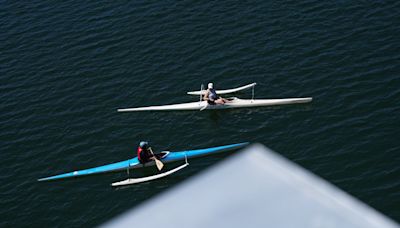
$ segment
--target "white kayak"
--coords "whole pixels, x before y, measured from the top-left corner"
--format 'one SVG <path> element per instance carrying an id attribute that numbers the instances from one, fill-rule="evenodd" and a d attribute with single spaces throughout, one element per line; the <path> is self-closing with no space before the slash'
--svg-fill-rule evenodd
<path id="1" fill-rule="evenodd" d="M 225 94 L 233 93 L 244 90 L 254 87 L 256 84 L 257 83 L 253 83 L 243 86 L 231 89 L 221 90 L 216 90 L 216 92 L 218 95 Z M 192 95 L 204 95 L 206 91 L 207 90 L 203 90 L 199 91 L 195 91 L 187 92 L 187 94 Z"/>
<path id="2" fill-rule="evenodd" d="M 117 111 L 120 112 L 143 111 L 166 111 L 189 110 L 219 109 L 243 108 L 254 107 L 271 106 L 278 105 L 297 104 L 304 103 L 308 103 L 312 101 L 312 97 L 298 98 L 271 99 L 241 99 L 234 97 L 227 99 L 230 101 L 224 104 L 219 104 L 211 105 L 206 102 L 208 101 L 200 101 L 187 103 L 166 105 L 131 108 L 118 109 Z"/>

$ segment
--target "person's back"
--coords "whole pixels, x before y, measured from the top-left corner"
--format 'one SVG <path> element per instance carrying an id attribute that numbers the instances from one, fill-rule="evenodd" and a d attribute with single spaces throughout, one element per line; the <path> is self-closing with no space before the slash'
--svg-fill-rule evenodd
<path id="1" fill-rule="evenodd" d="M 214 88 L 209 88 L 208 91 L 209 89 L 209 94 L 208 96 L 210 100 L 214 101 L 218 99 L 219 98 Z"/>
<path id="2" fill-rule="evenodd" d="M 147 142 L 141 141 L 137 150 L 137 155 L 139 162 L 143 164 L 149 161 L 150 161 L 153 156 L 150 150 Z"/>

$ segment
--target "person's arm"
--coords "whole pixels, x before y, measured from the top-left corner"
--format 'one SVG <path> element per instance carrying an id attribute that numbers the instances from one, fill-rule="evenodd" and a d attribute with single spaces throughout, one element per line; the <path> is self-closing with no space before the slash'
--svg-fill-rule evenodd
<path id="1" fill-rule="evenodd" d="M 203 98 L 203 100 L 208 100 L 209 92 L 209 90 L 207 89 Z"/>
<path id="2" fill-rule="evenodd" d="M 164 164 L 158 159 L 157 159 L 152 150 L 150 146 L 149 149 L 151 153 L 153 156 L 152 155 L 151 160 L 154 160 L 159 171 L 161 171 L 161 170 L 164 166 Z"/>
<path id="3" fill-rule="evenodd" d="M 148 151 L 149 156 L 148 156 L 150 160 L 154 160 L 155 158 L 155 156 L 150 146 L 147 151 Z"/>

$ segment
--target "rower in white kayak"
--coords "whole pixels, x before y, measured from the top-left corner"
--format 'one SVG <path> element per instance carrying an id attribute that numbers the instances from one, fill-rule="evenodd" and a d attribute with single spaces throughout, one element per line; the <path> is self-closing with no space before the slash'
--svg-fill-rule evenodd
<path id="1" fill-rule="evenodd" d="M 219 104 L 226 104 L 224 103 L 229 102 L 228 100 L 221 97 L 217 94 L 215 89 L 213 87 L 213 83 L 208 83 L 208 88 L 203 98 L 204 100 L 208 102 L 208 104 L 212 105 Z"/>

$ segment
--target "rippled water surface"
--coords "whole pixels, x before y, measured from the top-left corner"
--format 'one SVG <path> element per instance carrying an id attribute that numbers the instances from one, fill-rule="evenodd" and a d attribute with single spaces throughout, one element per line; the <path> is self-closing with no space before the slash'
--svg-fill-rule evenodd
<path id="1" fill-rule="evenodd" d="M 95 226 L 171 187 L 224 158 L 219 156 L 193 160 L 188 168 L 164 179 L 119 190 L 112 189 L 108 184 L 126 177 L 126 173 L 109 174 L 58 182 L 38 183 L 36 179 L 45 176 L 124 160 L 134 155 L 138 141 L 145 139 L 150 141 L 154 149 L 186 150 L 246 141 L 262 143 L 331 182 L 395 220 L 400 221 L 399 105 L 400 97 L 400 1 L 240 1 L 187 1 L 74 2 L 0 1 L 0 139 L 2 165 L 0 169 L 0 226 L 63 227 Z M 231 88 L 257 81 L 256 98 L 314 97 L 312 104 L 276 107 L 218 111 L 150 113 L 116 113 L 117 108 L 188 102 L 199 98 L 185 95 L 186 91 L 196 90 L 212 80 L 217 88 Z M 250 98 L 251 92 L 247 91 L 237 95 Z"/>

